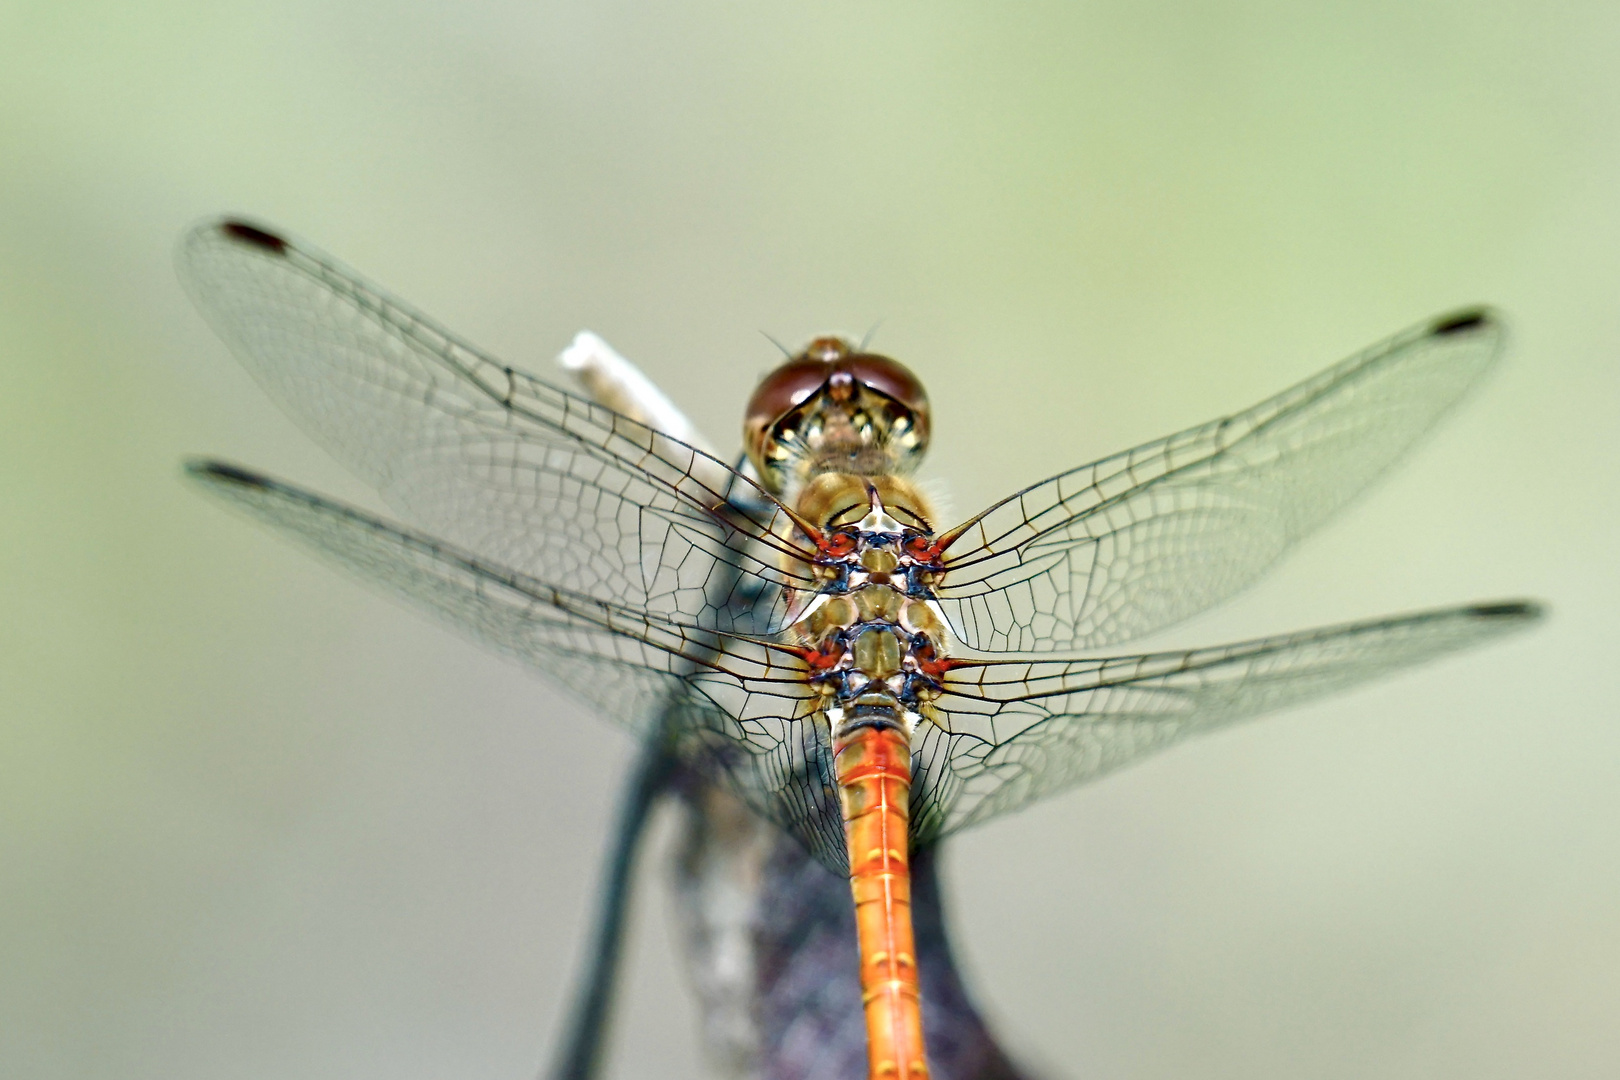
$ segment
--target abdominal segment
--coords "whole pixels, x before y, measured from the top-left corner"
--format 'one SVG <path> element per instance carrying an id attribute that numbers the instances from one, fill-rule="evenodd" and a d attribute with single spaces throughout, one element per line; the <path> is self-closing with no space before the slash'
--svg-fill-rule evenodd
<path id="1" fill-rule="evenodd" d="M 848 850 L 860 955 L 860 984 L 867 1023 L 869 1072 L 873 1080 L 919 1080 L 927 1076 L 912 921 L 908 839 L 909 820 L 910 754 L 908 734 L 896 725 L 876 721 L 861 724 L 834 742 L 835 765 Z"/>

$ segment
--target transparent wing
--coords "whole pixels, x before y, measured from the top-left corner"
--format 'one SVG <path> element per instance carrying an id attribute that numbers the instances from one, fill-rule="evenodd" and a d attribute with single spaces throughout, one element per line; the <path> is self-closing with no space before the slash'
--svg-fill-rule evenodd
<path id="1" fill-rule="evenodd" d="M 920 767 L 923 778 L 914 807 L 914 826 L 924 839 L 933 839 L 1026 805 L 1035 800 L 1098 777 L 1188 737 L 1325 694 L 1524 628 L 1541 616 L 1534 603 L 1515 601 L 1417 613 L 1198 650 L 1090 660 L 972 661 L 950 673 L 939 707 L 944 716 L 922 741 Z"/>
<path id="2" fill-rule="evenodd" d="M 1202 611 L 1253 582 L 1289 547 L 1366 487 L 1416 442 L 1491 367 L 1500 351 L 1501 325 L 1491 312 L 1472 309 L 1408 330 L 1245 411 L 1051 477 L 996 504 L 961 527 L 949 550 L 941 604 L 955 632 L 970 648 L 983 651 L 1052 652 L 1091 648 L 1140 636 Z"/>
<path id="3" fill-rule="evenodd" d="M 846 867 L 842 830 L 825 732 L 813 721 L 814 700 L 797 660 L 759 640 L 715 632 L 682 620 L 637 611 L 572 590 L 561 589 L 426 536 L 234 466 L 204 461 L 187 466 L 189 475 L 208 490 L 374 586 L 443 621 L 464 634 L 528 664 L 618 722 L 646 732 L 662 720 L 679 757 L 734 792 L 767 817 L 797 836 L 830 867 Z"/>
<path id="4" fill-rule="evenodd" d="M 680 757 L 798 837 L 828 866 L 840 871 L 847 865 L 828 742 L 801 664 L 764 640 L 717 632 L 674 618 L 641 612 L 539 581 L 406 529 L 232 466 L 198 462 L 188 470 L 202 486 L 368 582 L 538 670 L 617 721 L 645 731 L 662 719 Z M 1533 603 L 1511 602 L 1422 613 L 1207 649 L 1095 660 L 967 661 L 950 673 L 932 723 L 919 727 L 914 758 L 913 827 L 920 845 L 1101 775 L 1191 735 L 1314 697 L 1525 627 L 1541 614 Z"/>
<path id="5" fill-rule="evenodd" d="M 389 505 L 416 524 L 502 566 L 597 597 L 722 628 L 777 610 L 789 574 L 765 548 L 782 546 L 779 509 L 762 490 L 715 458 L 580 397 L 501 364 L 315 250 L 245 224 L 227 221 L 201 226 L 184 237 L 177 257 L 181 277 L 204 315 L 270 396 L 322 445 L 377 489 Z M 722 595 L 713 588 L 717 575 L 732 582 L 736 591 Z"/>

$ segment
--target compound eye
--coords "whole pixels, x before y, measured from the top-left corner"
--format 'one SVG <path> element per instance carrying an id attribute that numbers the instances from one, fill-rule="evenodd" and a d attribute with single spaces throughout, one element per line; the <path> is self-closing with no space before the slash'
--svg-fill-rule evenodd
<path id="1" fill-rule="evenodd" d="M 746 407 L 744 425 L 745 449 L 759 468 L 767 432 L 784 416 L 813 395 L 824 386 L 834 370 L 832 365 L 819 359 L 800 357 L 782 365 L 770 373 L 756 388 Z"/>
<path id="2" fill-rule="evenodd" d="M 855 351 L 847 341 L 833 337 L 816 338 L 802 353 L 775 369 L 758 386 L 749 400 L 744 419 L 744 447 L 768 490 L 783 491 L 796 469 L 802 472 L 818 464 L 808 459 L 820 453 L 830 463 L 833 452 L 829 438 L 851 442 L 850 430 L 858 433 L 861 446 L 839 446 L 852 462 L 863 449 L 871 456 L 889 456 L 885 469 L 909 472 L 926 448 L 930 431 L 929 404 L 920 382 L 906 367 L 883 355 Z M 802 434 L 799 427 L 801 419 L 808 423 Z"/>
<path id="3" fill-rule="evenodd" d="M 921 424 L 926 426 L 929 414 L 929 405 L 926 393 L 920 381 L 908 368 L 891 358 L 879 354 L 855 353 L 843 360 L 839 367 L 848 371 L 862 384 L 896 401 L 917 416 Z"/>
<path id="4" fill-rule="evenodd" d="M 787 362 L 770 373 L 756 388 L 746 407 L 746 422 L 751 425 L 757 421 L 767 428 L 811 396 L 825 384 L 834 370 L 831 365 L 816 359 L 801 358 Z"/>
<path id="5" fill-rule="evenodd" d="M 745 432 L 764 431 L 831 382 L 840 399 L 849 397 L 851 379 L 894 400 L 918 416 L 926 425 L 929 408 L 926 392 L 914 374 L 902 364 L 886 356 L 868 353 L 850 353 L 847 346 L 836 338 L 816 339 L 799 357 L 776 368 L 758 385 L 748 403 L 745 414 Z"/>

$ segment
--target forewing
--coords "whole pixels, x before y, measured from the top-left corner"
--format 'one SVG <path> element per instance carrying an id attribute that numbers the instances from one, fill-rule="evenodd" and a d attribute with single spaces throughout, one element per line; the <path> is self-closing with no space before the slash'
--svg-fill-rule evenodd
<path id="1" fill-rule="evenodd" d="M 242 223 L 220 222 L 198 227 L 183 240 L 178 257 L 180 274 L 200 309 L 260 384 L 318 442 L 374 486 L 393 509 L 429 532 L 510 569 L 616 602 L 727 629 L 747 612 L 777 609 L 785 573 L 761 543 L 778 545 L 774 503 L 724 463 L 604 407 L 501 364 L 317 251 Z"/>
<path id="2" fill-rule="evenodd" d="M 752 638 L 714 632 L 679 620 L 636 611 L 542 582 L 453 546 L 285 484 L 228 465 L 200 461 L 187 472 L 206 489 L 370 584 L 441 620 L 463 634 L 527 664 L 616 721 L 647 734 L 660 724 L 681 760 L 740 796 L 757 810 L 797 836 L 829 866 L 841 870 L 847 865 L 825 731 L 814 719 L 814 701 L 801 668 L 784 653 Z"/>
<path id="3" fill-rule="evenodd" d="M 914 797 L 914 818 L 920 837 L 931 840 L 1096 778 L 1196 734 L 1326 694 L 1526 627 L 1541 615 L 1537 605 L 1516 601 L 1419 613 L 1198 650 L 1094 660 L 992 661 L 951 671 L 939 706 L 942 721 L 921 737 L 919 794 Z"/>
<path id="4" fill-rule="evenodd" d="M 1204 610 L 1252 583 L 1294 543 L 1344 505 L 1401 456 L 1482 377 L 1499 355 L 1502 332 L 1496 315 L 1479 310 L 1460 312 L 1409 330 L 1245 411 L 1051 477 L 997 504 L 971 520 L 949 550 L 941 607 L 963 642 L 976 651 L 1073 652 L 1129 639 L 1157 630 Z"/>

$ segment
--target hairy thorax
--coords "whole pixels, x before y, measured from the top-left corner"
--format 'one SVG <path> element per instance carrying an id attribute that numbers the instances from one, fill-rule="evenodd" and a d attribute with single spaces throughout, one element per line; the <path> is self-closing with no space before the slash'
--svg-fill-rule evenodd
<path id="1" fill-rule="evenodd" d="M 935 562 L 926 557 L 932 537 L 930 511 L 918 487 L 901 476 L 827 472 L 814 477 L 796 498 L 795 511 L 821 531 L 823 549 L 833 553 L 816 564 L 817 585 L 794 598 L 789 635 L 804 650 L 812 681 L 823 696 L 823 707 L 834 731 L 861 722 L 899 722 L 909 735 L 923 719 L 932 719 L 930 703 L 938 695 L 948 648 L 947 629 L 936 607 L 933 590 L 939 578 Z"/>

